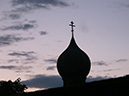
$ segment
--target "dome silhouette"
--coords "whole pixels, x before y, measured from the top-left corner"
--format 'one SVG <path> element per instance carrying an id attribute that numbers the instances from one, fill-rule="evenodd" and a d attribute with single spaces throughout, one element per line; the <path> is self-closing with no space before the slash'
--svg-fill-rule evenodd
<path id="1" fill-rule="evenodd" d="M 72 22 L 71 21 L 72 30 L 71 29 L 72 33 L 72 37 L 69 45 L 63 53 L 62 51 L 62 53 L 59 57 L 57 61 L 57 69 L 63 80 L 64 86 L 66 86 L 78 84 L 85 83 L 86 76 L 87 76 L 90 70 L 90 66 L 91 66 L 90 60 L 87 54 L 79 48 L 75 41 L 73 31 L 74 31 L 73 28 L 74 27 L 76 26 L 72 24 L 74 23 Z"/>

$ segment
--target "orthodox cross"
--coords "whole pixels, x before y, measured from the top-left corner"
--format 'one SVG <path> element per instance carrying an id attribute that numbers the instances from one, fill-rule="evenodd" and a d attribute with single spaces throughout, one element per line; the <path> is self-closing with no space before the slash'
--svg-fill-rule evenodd
<path id="1" fill-rule="evenodd" d="M 71 26 L 71 31 L 73 36 L 74 29 L 72 28 L 75 27 L 74 22 L 73 21 L 69 22 L 72 23 L 68 25 Z"/>

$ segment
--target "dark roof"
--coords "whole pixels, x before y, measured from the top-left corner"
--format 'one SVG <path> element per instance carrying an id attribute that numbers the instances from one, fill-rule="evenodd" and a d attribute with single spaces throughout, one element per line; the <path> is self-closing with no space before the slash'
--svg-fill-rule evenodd
<path id="1" fill-rule="evenodd" d="M 76 95 L 81 96 L 94 96 L 92 95 L 101 96 L 129 96 L 129 74 L 128 76 L 116 78 L 110 79 L 105 80 L 97 81 L 92 82 L 80 85 L 65 87 L 54 88 L 50 89 L 37 91 L 33 92 L 29 92 L 22 95 L 23 96 L 78 96 Z"/>

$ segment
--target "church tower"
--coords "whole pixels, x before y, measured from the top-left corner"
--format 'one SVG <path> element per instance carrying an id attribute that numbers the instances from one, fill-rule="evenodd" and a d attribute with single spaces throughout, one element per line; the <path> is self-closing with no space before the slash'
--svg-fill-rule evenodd
<path id="1" fill-rule="evenodd" d="M 90 60 L 87 54 L 79 48 L 75 41 L 74 36 L 74 32 L 73 27 L 75 27 L 74 23 L 72 20 L 70 25 L 69 23 L 69 26 L 71 26 L 71 30 L 72 34 L 71 40 L 69 45 L 63 53 L 62 51 L 62 53 L 59 57 L 57 61 L 57 69 L 59 73 L 62 78 L 64 86 L 69 86 L 74 85 L 81 84 L 85 83 L 86 77 L 88 74 L 90 70 L 91 64 Z"/>

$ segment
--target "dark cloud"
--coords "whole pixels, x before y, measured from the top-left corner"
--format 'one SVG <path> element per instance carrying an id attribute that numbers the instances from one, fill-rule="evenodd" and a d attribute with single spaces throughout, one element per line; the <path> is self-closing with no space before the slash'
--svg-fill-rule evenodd
<path id="1" fill-rule="evenodd" d="M 129 60 L 127 59 L 120 59 L 116 60 L 116 62 L 127 62 Z"/>
<path id="2" fill-rule="evenodd" d="M 0 66 L 0 69 L 10 69 L 8 70 L 16 69 L 16 66 Z"/>
<path id="3" fill-rule="evenodd" d="M 29 56 L 21 62 L 23 62 L 23 64 L 27 64 L 34 63 L 38 60 L 37 56 Z"/>
<path id="4" fill-rule="evenodd" d="M 41 88 L 47 88 L 58 87 L 63 86 L 63 82 L 60 76 L 54 75 L 50 76 L 42 75 L 37 75 L 32 78 L 32 79 L 24 81 L 22 83 L 27 85 L 28 87 Z M 109 77 L 104 76 L 106 77 L 100 77 L 102 76 L 95 77 L 89 76 L 86 81 L 89 82 L 101 80 L 109 78 Z"/>
<path id="5" fill-rule="evenodd" d="M 22 56 L 28 57 L 32 54 L 36 52 L 32 51 L 28 51 L 30 52 L 22 51 L 20 52 L 13 52 L 8 54 L 8 55 L 13 56 L 19 56 L 17 57 Z"/>
<path id="6" fill-rule="evenodd" d="M 10 56 L 14 56 L 20 58 L 18 59 L 12 59 L 7 61 L 10 63 L 15 62 L 16 63 L 20 63 L 21 62 L 23 64 L 35 63 L 36 60 L 38 60 L 37 56 L 34 55 L 37 54 L 33 51 L 25 52 L 27 51 L 19 51 L 15 52 L 15 51 L 7 54 Z"/>
<path id="7" fill-rule="evenodd" d="M 12 59 L 8 60 L 8 63 L 13 63 L 11 62 L 19 63 L 19 60 L 17 59 Z"/>
<path id="8" fill-rule="evenodd" d="M 12 6 L 19 7 L 15 10 L 14 11 L 26 12 L 32 10 L 39 9 L 40 8 L 47 9 L 53 6 L 65 7 L 70 6 L 66 1 L 62 0 L 12 0 Z"/>
<path id="9" fill-rule="evenodd" d="M 106 77 L 99 76 L 95 77 L 89 76 L 88 77 L 86 80 L 86 82 L 89 82 L 102 80 L 110 78 L 111 77 L 104 76 Z"/>
<path id="10" fill-rule="evenodd" d="M 8 11 L 7 12 L 3 12 L 1 15 L 1 17 L 0 21 L 6 20 L 10 19 L 8 20 L 12 19 L 10 20 L 16 20 L 21 18 L 22 16 L 22 14 L 16 12 L 12 12 Z"/>
<path id="11" fill-rule="evenodd" d="M 55 66 L 51 66 L 46 69 L 48 70 L 53 70 L 57 67 Z"/>
<path id="12" fill-rule="evenodd" d="M 32 24 L 28 24 L 30 23 L 26 24 L 21 24 L 13 25 L 5 27 L 5 25 L 2 29 L 1 27 L 0 29 L 4 31 L 9 30 L 28 30 L 34 28 L 36 28 L 36 25 Z"/>
<path id="13" fill-rule="evenodd" d="M 23 81 L 22 83 L 27 85 L 29 87 L 42 88 L 49 88 L 62 86 L 62 81 L 60 76 L 53 75 L 53 76 L 39 75 L 35 75 L 37 76 L 33 76 L 35 77 L 29 80 Z"/>
<path id="14" fill-rule="evenodd" d="M 45 35 L 49 34 L 45 31 L 40 31 L 40 33 L 39 31 L 40 35 Z"/>
<path id="15" fill-rule="evenodd" d="M 13 14 L 9 14 L 9 18 L 15 20 L 16 19 L 20 19 L 21 18 L 21 14 L 15 14 L 17 13 Z"/>
<path id="16" fill-rule="evenodd" d="M 30 21 L 26 19 L 26 21 L 28 21 L 30 23 L 36 23 L 38 21 L 34 20 L 30 20 Z"/>
<path id="17" fill-rule="evenodd" d="M 15 66 L 9 65 L 11 66 L 0 66 L 0 69 L 4 69 L 13 70 L 19 70 L 17 71 L 27 70 L 33 67 L 31 66 Z"/>
<path id="18" fill-rule="evenodd" d="M 128 8 L 129 8 L 129 1 L 127 0 L 116 1 L 118 0 L 114 1 L 113 6 L 113 8 L 119 8 L 117 9 L 123 8 L 121 9 L 125 8 L 123 9 Z"/>
<path id="19" fill-rule="evenodd" d="M 21 41 L 31 40 L 35 38 L 31 37 L 25 38 L 24 37 L 20 37 L 16 35 L 13 35 L 10 34 L 6 35 L 0 36 L 0 47 L 1 47 L 13 44 L 13 43 Z"/>
<path id="20" fill-rule="evenodd" d="M 98 61 L 96 62 L 92 62 L 93 65 L 105 66 L 109 66 L 108 65 L 106 62 L 102 61 Z"/>
<path id="21" fill-rule="evenodd" d="M 57 63 L 57 60 L 55 59 L 46 59 L 43 61 L 47 62 L 52 63 Z"/>
<path id="22" fill-rule="evenodd" d="M 116 69 L 111 69 L 103 70 L 103 72 L 107 72 L 120 70 L 122 69 L 118 68 Z"/>
<path id="23" fill-rule="evenodd" d="M 119 7 L 125 8 L 129 8 L 129 2 L 118 2 Z"/>

